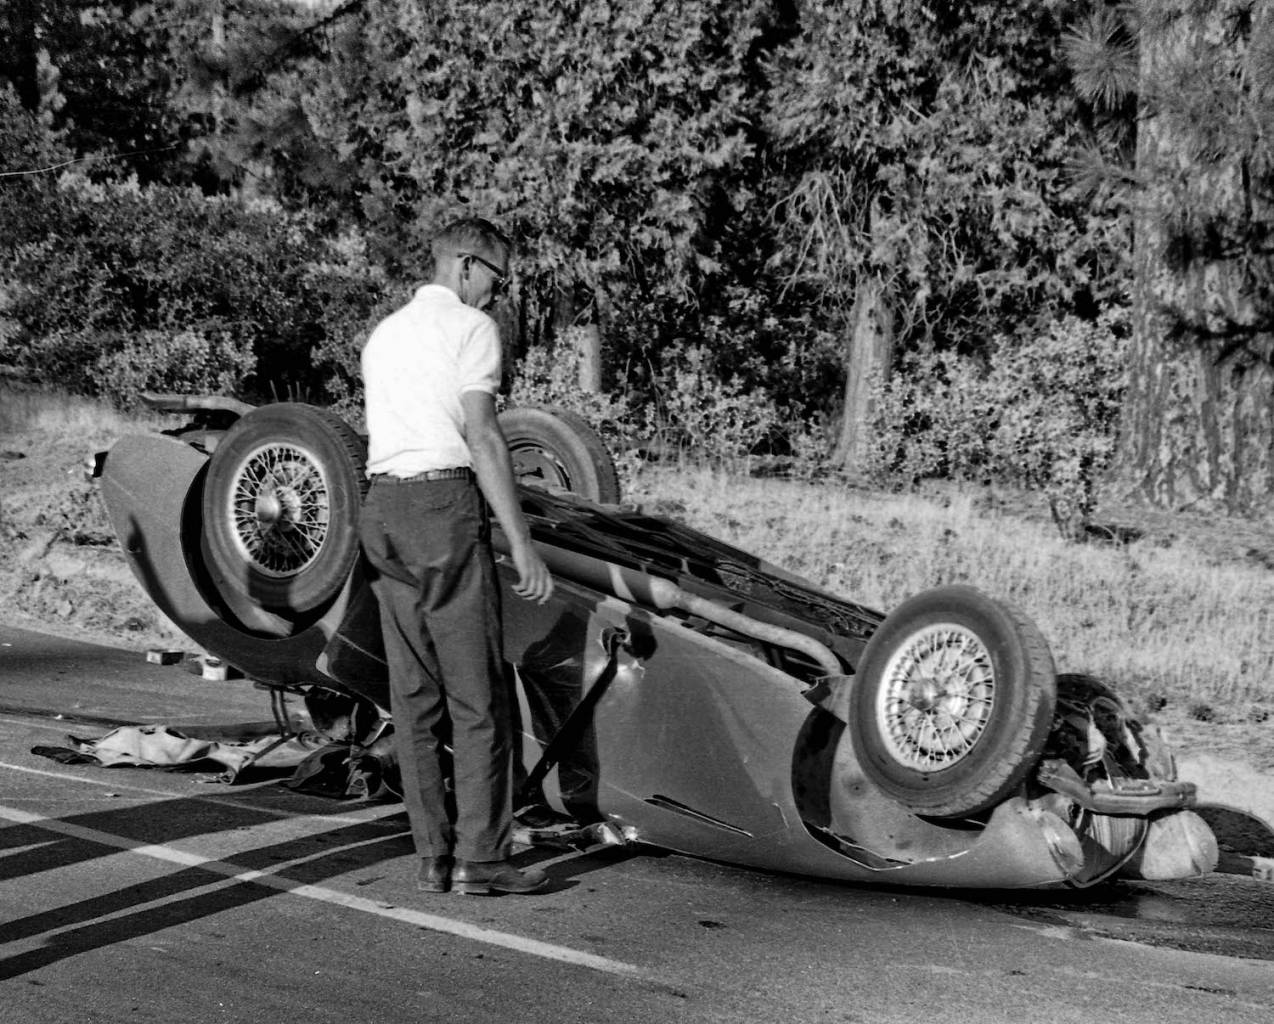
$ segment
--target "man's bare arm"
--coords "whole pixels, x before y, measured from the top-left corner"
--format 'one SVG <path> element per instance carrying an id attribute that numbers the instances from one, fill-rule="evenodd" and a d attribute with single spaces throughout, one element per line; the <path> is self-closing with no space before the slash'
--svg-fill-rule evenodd
<path id="1" fill-rule="evenodd" d="M 509 540 L 513 562 L 520 577 L 513 591 L 524 598 L 543 604 L 553 592 L 553 581 L 547 567 L 532 543 L 529 528 L 519 503 L 507 443 L 496 417 L 494 397 L 486 392 L 471 390 L 460 394 L 465 421 L 466 442 L 471 454 L 478 483 L 498 522 Z"/>

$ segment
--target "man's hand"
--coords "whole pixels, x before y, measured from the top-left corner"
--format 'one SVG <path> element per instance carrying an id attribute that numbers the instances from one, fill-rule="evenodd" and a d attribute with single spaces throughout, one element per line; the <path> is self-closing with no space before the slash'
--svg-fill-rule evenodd
<path id="1" fill-rule="evenodd" d="M 514 547 L 511 553 L 514 565 L 519 575 L 518 581 L 512 588 L 515 594 L 522 598 L 544 604 L 552 594 L 554 587 L 553 580 L 545 563 L 534 546 L 528 543 Z"/>
<path id="2" fill-rule="evenodd" d="M 546 565 L 531 541 L 529 527 L 519 505 L 508 447 L 496 417 L 493 395 L 480 391 L 466 391 L 460 396 L 465 418 L 465 434 L 479 485 L 509 542 L 512 558 L 520 579 L 511 589 L 520 597 L 543 604 L 553 592 L 553 581 Z"/>

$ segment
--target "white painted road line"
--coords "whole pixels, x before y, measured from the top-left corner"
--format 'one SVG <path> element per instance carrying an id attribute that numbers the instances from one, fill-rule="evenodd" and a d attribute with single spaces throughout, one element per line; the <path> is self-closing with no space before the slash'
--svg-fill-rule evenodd
<path id="1" fill-rule="evenodd" d="M 484 944 L 633 979 L 656 980 L 640 967 L 582 951 L 407 908 L 372 901 L 324 887 L 300 883 L 278 876 L 278 872 L 301 862 L 295 861 L 276 866 L 269 871 L 241 871 L 231 864 L 161 844 L 144 845 L 123 837 L 10 807 L 0 806 L 0 820 L 33 827 L 166 862 L 213 872 L 235 883 L 259 884 L 289 894 L 408 924 Z"/>

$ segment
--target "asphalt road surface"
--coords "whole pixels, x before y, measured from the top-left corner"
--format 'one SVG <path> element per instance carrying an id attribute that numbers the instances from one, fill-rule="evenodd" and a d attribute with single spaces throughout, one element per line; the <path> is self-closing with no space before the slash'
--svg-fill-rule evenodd
<path id="1" fill-rule="evenodd" d="M 418 894 L 405 820 L 397 804 L 329 800 L 297 794 L 269 777 L 230 786 L 204 774 L 63 764 L 31 753 L 32 746 L 64 744 L 66 735 L 99 736 L 115 724 L 163 722 L 188 731 L 231 736 L 271 730 L 269 697 L 244 682 L 209 682 L 129 652 L 69 642 L 0 626 L 0 1020 L 7 1024 L 86 1022 L 501 1022 L 911 1022 L 1269 1022 L 1274 1013 L 1274 886 L 1225 876 L 1159 887 L 1119 887 L 1081 896 L 899 892 L 757 873 L 643 849 L 522 850 L 518 859 L 548 867 L 553 886 L 543 895 L 491 898 Z"/>

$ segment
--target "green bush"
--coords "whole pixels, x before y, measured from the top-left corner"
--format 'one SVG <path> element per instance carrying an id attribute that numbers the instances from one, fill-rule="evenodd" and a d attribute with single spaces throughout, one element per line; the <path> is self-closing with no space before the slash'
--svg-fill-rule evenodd
<path id="1" fill-rule="evenodd" d="M 256 360 L 250 347 L 226 330 L 205 333 L 186 331 L 173 334 L 164 331 L 145 330 L 122 337 L 117 345 L 99 355 L 93 364 L 93 377 L 102 394 L 134 396 L 146 391 L 177 393 L 233 393 L 252 370 Z"/>
<path id="2" fill-rule="evenodd" d="M 945 478 L 986 482 L 993 476 L 990 428 L 998 407 L 987 380 L 986 367 L 973 359 L 953 352 L 924 349 L 908 355 L 878 396 L 873 427 L 874 446 L 873 459 L 879 472 L 886 477 L 914 482 L 929 478 Z"/>
<path id="3" fill-rule="evenodd" d="M 644 440 L 645 420 L 633 410 L 632 395 L 586 391 L 579 386 L 581 332 L 579 328 L 567 328 L 553 345 L 533 345 L 513 367 L 510 376 L 507 404 L 511 406 L 547 406 L 563 408 L 576 413 L 598 432 L 616 466 L 623 494 L 633 491 L 643 460 L 639 450 Z"/>
<path id="4" fill-rule="evenodd" d="M 137 387 L 178 385 L 187 390 L 230 391 L 258 401 L 285 393 L 321 400 L 323 380 L 312 359 L 316 348 L 333 335 L 344 336 L 359 328 L 381 296 L 382 282 L 363 261 L 323 238 L 302 220 L 272 206 L 205 196 L 195 190 L 156 186 L 143 188 L 132 181 L 97 183 L 69 175 L 43 198 L 44 233 L 0 252 L 0 316 L 11 325 L 0 339 L 0 359 L 79 394 L 110 394 L 125 406 L 135 401 Z"/>
<path id="5" fill-rule="evenodd" d="M 377 323 L 405 301 L 410 292 L 408 287 L 392 281 L 370 260 L 364 236 L 354 233 L 348 233 L 325 241 L 318 259 L 306 267 L 310 291 L 315 296 L 317 320 L 321 326 L 309 356 L 316 400 L 321 400 L 349 422 L 361 426 L 363 417 L 362 388 L 359 363 L 361 349 Z"/>
<path id="6" fill-rule="evenodd" d="M 581 329 L 568 327 L 554 345 L 533 345 L 516 364 L 511 375 L 508 403 L 515 406 L 537 405 L 562 407 L 577 413 L 602 434 L 613 450 L 624 449 L 632 446 L 637 425 L 634 421 L 632 411 L 625 398 L 609 393 L 584 391 L 579 384 Z"/>
<path id="7" fill-rule="evenodd" d="M 950 352 L 916 353 L 880 393 L 875 424 L 875 462 L 882 476 L 915 481 L 928 477 L 1008 483 L 1043 492 L 1062 535 L 1077 537 L 1097 505 L 1099 483 L 1113 453 L 1120 402 L 1126 381 L 1127 324 L 1125 310 L 1115 308 L 1090 321 L 1065 316 L 1034 340 L 997 338 L 985 364 Z"/>
<path id="8" fill-rule="evenodd" d="M 785 289 L 781 282 L 763 273 L 742 284 L 729 284 L 678 327 L 683 338 L 687 330 L 696 332 L 703 348 L 712 353 L 712 366 L 719 380 L 733 380 L 741 391 L 763 390 L 778 408 L 791 411 L 793 420 L 803 421 L 837 406 L 844 386 L 844 325 L 814 307 L 815 299 L 805 287 Z"/>
<path id="9" fill-rule="evenodd" d="M 736 376 L 723 377 L 714 362 L 713 356 L 705 347 L 694 345 L 676 348 L 666 355 L 662 369 L 653 380 L 653 400 L 642 409 L 647 433 L 659 441 L 662 448 L 691 452 L 714 460 L 733 461 L 751 454 L 773 437 L 779 425 L 779 417 L 770 395 L 764 388 L 747 389 Z"/>

